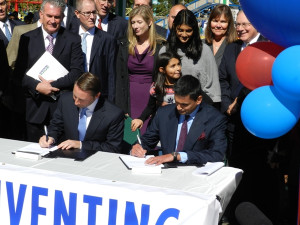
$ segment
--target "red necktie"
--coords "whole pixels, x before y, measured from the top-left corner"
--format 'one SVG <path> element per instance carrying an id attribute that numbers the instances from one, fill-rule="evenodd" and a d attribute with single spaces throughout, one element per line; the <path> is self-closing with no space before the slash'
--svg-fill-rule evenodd
<path id="1" fill-rule="evenodd" d="M 98 27 L 97 25 L 98 29 L 102 30 L 101 21 L 102 21 L 100 17 L 98 20 Z"/>
<path id="2" fill-rule="evenodd" d="M 179 138 L 177 146 L 176 152 L 182 151 L 184 146 L 185 141 L 187 136 L 188 131 L 187 126 L 187 121 L 189 117 L 189 115 L 186 115 L 185 118 L 185 120 L 183 121 L 181 129 Z"/>

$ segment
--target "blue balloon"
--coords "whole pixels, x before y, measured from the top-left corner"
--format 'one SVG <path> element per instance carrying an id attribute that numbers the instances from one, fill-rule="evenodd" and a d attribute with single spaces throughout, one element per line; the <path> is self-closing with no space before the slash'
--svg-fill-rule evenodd
<path id="1" fill-rule="evenodd" d="M 277 0 L 240 0 L 241 5 L 246 15 L 249 20 L 258 31 L 264 36 L 270 40 L 282 46 L 287 47 L 300 44 L 300 32 L 299 25 L 296 21 L 300 21 L 300 0 L 291 0 L 287 1 Z"/>
<path id="2" fill-rule="evenodd" d="M 300 45 L 296 45 L 286 49 L 279 54 L 276 58 L 273 64 L 272 69 L 272 80 L 275 87 L 278 91 L 282 95 L 288 98 L 299 101 L 300 99 Z"/>
<path id="3" fill-rule="evenodd" d="M 245 99 L 242 105 L 241 110 L 241 115 L 242 121 L 245 127 L 249 132 L 258 137 L 267 139 L 276 138 L 281 136 L 288 132 L 296 123 L 299 118 L 300 114 L 300 102 L 295 101 L 285 98 L 278 94 L 274 86 L 264 86 L 256 89 L 251 92 Z"/>

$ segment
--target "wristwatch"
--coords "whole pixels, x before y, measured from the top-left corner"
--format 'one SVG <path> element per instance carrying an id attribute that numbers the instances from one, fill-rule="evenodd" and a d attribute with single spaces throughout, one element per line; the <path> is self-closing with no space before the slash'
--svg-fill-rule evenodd
<path id="1" fill-rule="evenodd" d="M 172 154 L 173 158 L 173 162 L 177 162 L 177 160 L 178 152 L 173 152 Z"/>

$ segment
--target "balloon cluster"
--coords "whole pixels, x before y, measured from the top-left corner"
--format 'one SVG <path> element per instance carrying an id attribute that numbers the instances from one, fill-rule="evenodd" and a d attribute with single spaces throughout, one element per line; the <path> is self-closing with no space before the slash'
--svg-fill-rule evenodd
<path id="1" fill-rule="evenodd" d="M 286 4 L 279 0 L 266 0 L 262 1 L 256 0 L 239 0 L 248 19 L 261 34 L 273 42 L 264 42 L 256 43 L 245 48 L 240 54 L 236 63 L 236 69 L 239 79 L 244 86 L 253 91 L 246 97 L 242 105 L 241 112 L 241 116 L 243 123 L 247 130 L 257 137 L 269 139 L 280 137 L 289 131 L 297 122 L 300 116 L 300 30 L 297 22 L 300 21 L 300 0 L 291 0 Z M 288 13 L 284 18 L 278 15 L 279 12 Z"/>

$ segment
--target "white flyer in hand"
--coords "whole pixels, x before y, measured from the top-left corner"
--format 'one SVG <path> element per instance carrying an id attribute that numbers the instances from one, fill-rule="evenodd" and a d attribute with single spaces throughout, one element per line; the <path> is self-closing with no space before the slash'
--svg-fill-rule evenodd
<path id="1" fill-rule="evenodd" d="M 40 81 L 39 77 L 37 76 L 41 75 L 44 79 L 49 80 L 56 80 L 68 74 L 69 72 L 62 64 L 47 51 L 45 51 L 45 52 L 30 69 L 27 73 L 27 75 L 35 79 Z"/>

